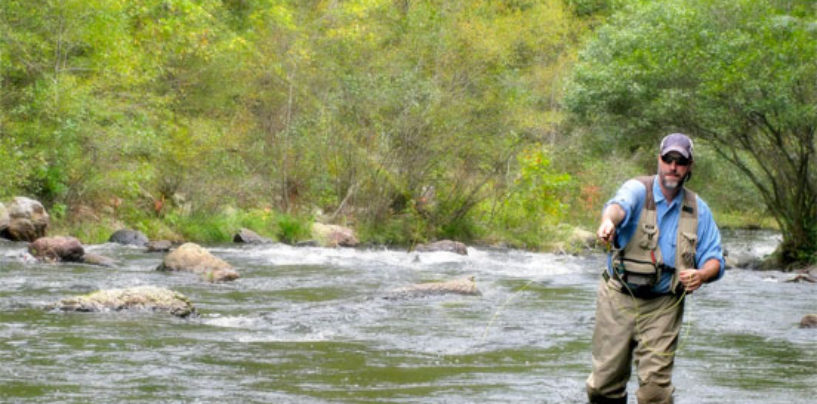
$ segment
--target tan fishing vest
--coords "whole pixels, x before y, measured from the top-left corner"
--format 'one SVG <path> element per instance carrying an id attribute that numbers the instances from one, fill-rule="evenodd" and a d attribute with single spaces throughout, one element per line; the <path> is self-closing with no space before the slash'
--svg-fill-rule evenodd
<path id="1" fill-rule="evenodd" d="M 638 286 L 650 287 L 660 279 L 662 270 L 673 270 L 665 265 L 658 244 L 659 237 L 656 205 L 653 193 L 653 185 L 655 176 L 643 176 L 635 179 L 646 186 L 646 198 L 639 217 L 635 232 L 625 248 L 616 251 L 613 257 L 613 266 L 616 271 L 629 275 L 626 282 Z M 690 190 L 685 188 L 676 237 L 676 247 L 675 268 L 671 285 L 671 291 L 675 291 L 679 284 L 679 272 L 684 269 L 695 268 L 695 255 L 697 244 L 697 231 L 698 219 L 696 194 Z"/>

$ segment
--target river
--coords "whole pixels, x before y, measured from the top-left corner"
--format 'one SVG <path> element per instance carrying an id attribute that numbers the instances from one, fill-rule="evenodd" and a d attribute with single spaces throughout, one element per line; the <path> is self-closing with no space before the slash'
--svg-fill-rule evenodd
<path id="1" fill-rule="evenodd" d="M 443 252 L 423 253 L 376 249 L 329 249 L 280 245 L 208 245 L 211 252 L 234 265 L 243 276 L 237 281 L 212 285 L 189 273 L 155 272 L 163 256 L 132 247 L 109 244 L 86 246 L 89 251 L 117 259 L 120 264 L 114 268 L 72 264 L 50 265 L 23 261 L 24 243 L 0 242 L 0 402 L 113 403 L 195 402 L 320 403 L 353 402 L 435 403 L 506 402 L 585 403 L 584 382 L 589 371 L 595 292 L 603 259 L 601 254 L 574 256 L 469 247 L 467 257 Z M 817 312 L 814 284 L 786 283 L 791 273 L 730 269 L 721 281 L 704 287 L 689 298 L 674 375 L 677 403 L 810 403 L 817 394 L 817 330 L 797 328 L 802 315 Z M 163 286 L 184 293 L 195 303 L 199 316 L 183 319 L 164 314 L 139 312 L 67 313 L 43 310 L 47 303 L 101 289 L 130 287 L 141 285 Z M 473 274 L 483 296 L 446 295 L 392 298 L 391 290 L 420 282 L 452 279 Z M 723 235 L 729 250 L 771 251 L 778 238 L 770 232 L 731 233 Z"/>

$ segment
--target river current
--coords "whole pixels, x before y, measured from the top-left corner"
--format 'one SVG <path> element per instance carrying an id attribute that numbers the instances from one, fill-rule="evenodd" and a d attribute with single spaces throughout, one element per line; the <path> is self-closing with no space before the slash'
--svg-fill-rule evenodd
<path id="1" fill-rule="evenodd" d="M 467 257 L 445 252 L 422 253 L 380 249 L 331 249 L 280 245 L 213 245 L 206 248 L 238 269 L 241 279 L 213 285 L 192 274 L 155 271 L 163 256 L 140 248 L 109 244 L 86 246 L 88 251 L 114 258 L 120 263 L 113 268 L 74 264 L 45 265 L 25 259 L 26 244 L 0 242 L 0 402 L 96 403 L 213 402 L 301 403 L 374 402 L 411 403 L 532 402 L 543 403 L 585 403 L 584 382 L 589 371 L 595 295 L 604 256 L 597 253 L 575 256 L 469 247 Z M 778 271 L 729 270 L 721 281 L 706 286 L 688 298 L 674 376 L 677 403 L 812 403 L 817 395 L 817 330 L 797 328 L 802 315 L 817 312 L 816 284 L 784 282 L 793 275 Z M 48 303 L 102 289 L 138 286 L 155 285 L 177 290 L 193 300 L 199 316 L 183 319 L 162 313 L 132 312 L 70 313 L 43 310 Z M 482 296 L 447 295 L 396 297 L 391 291 L 416 283 L 460 278 L 474 275 Z M 770 232 L 725 232 L 724 242 L 731 251 L 770 253 L 779 238 Z M 637 382 L 634 377 L 629 384 L 632 403 Z"/>

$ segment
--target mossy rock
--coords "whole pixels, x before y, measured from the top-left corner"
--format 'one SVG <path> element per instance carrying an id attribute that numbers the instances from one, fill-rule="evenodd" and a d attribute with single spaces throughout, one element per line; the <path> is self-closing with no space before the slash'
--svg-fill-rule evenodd
<path id="1" fill-rule="evenodd" d="M 63 299 L 47 308 L 64 311 L 79 312 L 96 312 L 128 310 L 166 312 L 178 317 L 185 317 L 195 314 L 195 309 L 191 301 L 181 293 L 164 288 L 153 286 L 139 286 L 134 288 L 101 290 L 86 295 Z"/>

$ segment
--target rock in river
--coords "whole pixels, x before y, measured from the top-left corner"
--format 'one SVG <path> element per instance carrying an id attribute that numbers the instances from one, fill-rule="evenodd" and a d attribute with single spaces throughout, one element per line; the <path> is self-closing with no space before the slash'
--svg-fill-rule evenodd
<path id="1" fill-rule="evenodd" d="M 147 252 L 166 252 L 170 251 L 173 246 L 173 242 L 166 240 L 156 240 L 154 241 L 149 241 L 145 246 Z"/>
<path id="2" fill-rule="evenodd" d="M 817 328 L 817 314 L 807 314 L 802 318 L 800 323 L 799 326 L 801 328 Z"/>
<path id="3" fill-rule="evenodd" d="M 117 263 L 116 261 L 108 257 L 102 256 L 97 254 L 91 253 L 86 252 L 82 258 L 82 262 L 86 264 L 107 267 L 115 267 Z"/>
<path id="4" fill-rule="evenodd" d="M 109 242 L 116 243 L 124 245 L 129 245 L 144 246 L 148 243 L 149 239 L 141 232 L 136 230 L 124 229 L 120 229 L 113 233 L 109 238 Z"/>
<path id="5" fill-rule="evenodd" d="M 102 290 L 81 296 L 63 299 L 52 305 L 48 306 L 49 309 L 56 309 L 64 311 L 91 312 L 133 310 L 166 312 L 179 317 L 186 317 L 195 313 L 195 308 L 188 298 L 180 293 L 168 289 L 152 286 L 141 286 L 131 288 Z"/>
<path id="6" fill-rule="evenodd" d="M 0 208 L 0 236 L 16 241 L 26 241 L 30 242 L 46 235 L 46 230 L 49 224 L 49 216 L 40 202 L 26 197 L 15 197 L 9 205 L 7 210 Z"/>
<path id="7" fill-rule="evenodd" d="M 42 237 L 35 240 L 27 247 L 30 254 L 41 261 L 52 262 L 83 262 L 84 249 L 79 240 L 73 237 L 56 236 L 54 237 Z"/>
<path id="8" fill-rule="evenodd" d="M 398 295 L 420 296 L 446 294 L 455 294 L 479 296 L 481 293 L 475 282 L 475 278 L 472 276 L 465 278 L 458 279 L 442 282 L 436 282 L 422 283 L 394 290 L 393 292 Z"/>
<path id="9" fill-rule="evenodd" d="M 237 231 L 232 240 L 237 243 L 258 244 L 267 244 L 273 242 L 271 239 L 263 237 L 252 231 L 246 228 L 242 228 Z"/>
<path id="10" fill-rule="evenodd" d="M 236 279 L 240 276 L 231 265 L 217 257 L 213 256 L 210 252 L 198 245 L 193 243 L 185 243 L 165 256 L 164 260 L 157 268 L 157 270 L 164 271 L 184 271 L 191 272 L 202 275 L 207 280 L 213 282 L 227 281 Z"/>
<path id="11" fill-rule="evenodd" d="M 353 229 L 337 225 L 325 224 L 315 222 L 312 226 L 312 236 L 321 246 L 328 247 L 352 247 L 357 246 L 359 242 Z"/>

